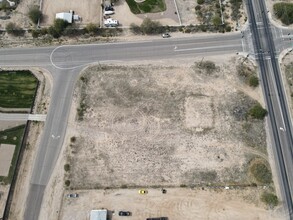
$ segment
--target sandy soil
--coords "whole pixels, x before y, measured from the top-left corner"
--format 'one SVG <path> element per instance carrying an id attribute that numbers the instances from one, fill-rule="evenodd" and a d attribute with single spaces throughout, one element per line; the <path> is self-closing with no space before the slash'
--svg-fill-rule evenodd
<path id="1" fill-rule="evenodd" d="M 61 218 L 63 220 L 88 220 L 90 211 L 93 209 L 107 208 L 108 210 L 113 211 L 112 220 L 121 219 L 117 214 L 120 210 L 127 210 L 132 212 L 132 216 L 126 218 L 130 220 L 145 219 L 148 217 L 169 217 L 169 220 L 173 220 L 184 219 L 188 220 L 201 219 L 237 219 L 241 220 L 252 219 L 267 219 L 274 220 L 281 219 L 281 214 L 275 211 L 267 210 L 264 208 L 259 200 L 258 195 L 262 193 L 263 189 L 258 189 L 248 190 L 244 189 L 240 190 L 208 189 L 203 189 L 167 188 L 167 194 L 163 195 L 159 189 L 149 189 L 148 195 L 138 195 L 138 189 L 101 190 L 79 191 L 69 191 L 79 193 L 80 197 L 76 199 L 63 197 L 63 204 Z"/>
<path id="2" fill-rule="evenodd" d="M 86 24 L 91 22 L 94 23 L 99 23 L 100 19 L 101 0 L 86 0 L 88 1 L 72 0 L 71 0 L 69 5 L 68 1 L 62 0 L 63 1 L 58 1 L 58 4 L 49 0 L 43 0 L 42 11 L 44 15 L 45 15 L 43 20 L 42 21 L 42 25 L 47 26 L 53 24 L 53 22 L 55 18 L 56 13 L 65 12 L 69 12 L 69 10 L 74 10 L 76 14 L 82 17 L 82 24 Z"/>
<path id="3" fill-rule="evenodd" d="M 83 188 L 118 187 L 123 185 L 140 186 L 169 185 L 178 186 L 182 184 L 190 185 L 206 182 L 205 175 L 211 170 L 217 172 L 217 182 L 241 181 L 249 181 L 243 176 L 236 177 L 232 175 L 244 170 L 247 163 L 245 155 L 252 139 L 258 143 L 258 147 L 264 149 L 265 137 L 262 123 L 249 126 L 256 126 L 253 130 L 258 133 L 257 137 L 244 139 L 241 133 L 242 122 L 237 121 L 231 111 L 242 103 L 236 100 L 246 100 L 250 104 L 250 99 L 246 92 L 253 93 L 255 98 L 260 90 L 254 90 L 237 83 L 235 73 L 229 66 L 235 60 L 222 65 L 212 77 L 199 72 L 195 67 L 157 66 L 141 66 L 129 68 L 124 66 L 118 67 L 107 67 L 101 71 L 97 67 L 89 68 L 85 76 L 88 81 L 84 91 L 77 90 L 76 95 L 82 93 L 84 104 L 91 103 L 84 116 L 84 120 L 76 123 L 75 132 L 71 135 L 77 137 L 76 143 L 70 144 L 68 162 L 72 167 L 70 175 L 71 186 L 78 189 Z M 134 100 L 135 94 L 144 96 L 142 100 Z M 234 166 L 234 172 L 227 171 Z M 101 72 L 93 77 L 93 72 Z M 79 98 L 73 100 L 78 103 Z M 123 156 L 127 150 L 127 156 Z"/>

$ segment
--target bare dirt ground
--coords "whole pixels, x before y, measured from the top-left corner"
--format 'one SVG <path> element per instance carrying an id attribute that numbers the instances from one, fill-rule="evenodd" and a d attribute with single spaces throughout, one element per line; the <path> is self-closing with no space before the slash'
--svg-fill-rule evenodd
<path id="1" fill-rule="evenodd" d="M 68 1 L 62 0 L 63 1 L 58 1 L 58 3 L 50 1 L 51 0 L 43 0 L 42 11 L 44 15 L 45 15 L 43 20 L 42 21 L 42 25 L 47 26 L 53 24 L 53 22 L 55 18 L 56 13 L 65 12 L 69 12 L 69 10 L 74 10 L 76 14 L 82 17 L 82 24 L 86 24 L 91 22 L 94 23 L 99 23 L 100 19 L 101 0 L 89 0 L 85 1 L 73 0 L 70 1 L 70 4 L 68 4 Z"/>
<path id="2" fill-rule="evenodd" d="M 209 189 L 197 189 L 173 188 L 167 188 L 167 194 L 163 195 L 160 189 L 150 189 L 148 195 L 138 195 L 138 189 L 101 190 L 75 191 L 81 196 L 77 199 L 67 198 L 63 197 L 63 202 L 62 213 L 60 219 L 65 220 L 88 220 L 90 211 L 96 209 L 106 208 L 111 211 L 115 211 L 112 220 L 122 219 L 116 214 L 122 210 L 128 210 L 132 212 L 132 216 L 126 218 L 132 220 L 145 219 L 149 217 L 160 217 L 165 216 L 172 220 L 184 219 L 188 220 L 201 219 L 221 219 L 225 220 L 234 219 L 244 220 L 249 219 L 258 219 L 275 220 L 280 219 L 281 215 L 277 211 L 267 210 L 262 206 L 258 196 L 263 190 L 258 188 L 246 190 L 247 189 L 237 190 Z"/>
<path id="3" fill-rule="evenodd" d="M 7 15 L 11 16 L 11 19 L 5 20 L 0 20 L 0 29 L 4 29 L 6 25 L 10 22 L 12 22 L 16 24 L 21 27 L 25 28 L 29 28 L 33 26 L 27 15 L 28 12 L 30 7 L 34 5 L 39 5 L 39 0 L 21 0 L 19 4 L 16 9 L 16 10 L 10 12 L 9 10 L 5 12 L 6 11 L 0 11 L 0 16 L 4 16 Z"/>
<path id="4" fill-rule="evenodd" d="M 101 69 L 97 67 L 89 68 L 84 75 L 86 84 L 80 84 L 74 101 L 79 101 L 79 92 L 84 105 L 88 106 L 82 121 L 77 122 L 72 136 L 76 136 L 76 142 L 70 144 L 68 162 L 71 166 L 70 178 L 72 187 L 79 189 L 90 188 L 132 186 L 181 185 L 192 185 L 207 182 L 210 170 L 216 173 L 214 180 L 220 183 L 227 182 L 250 182 L 244 173 L 248 162 L 247 153 L 250 146 L 255 146 L 265 153 L 265 136 L 262 122 L 251 123 L 242 121 L 232 112 L 245 103 L 249 106 L 252 101 L 247 92 L 253 93 L 256 98 L 259 91 L 244 87 L 237 83 L 235 74 L 231 65 L 235 60 L 219 66 L 216 72 L 210 75 L 201 72 L 194 66 L 183 67 L 169 66 L 146 66 L 128 67 L 124 66 L 114 67 L 108 66 Z M 241 134 L 246 126 L 255 132 L 255 136 Z M 100 74 L 93 75 L 96 71 Z"/>
<path id="5" fill-rule="evenodd" d="M 280 212 L 266 209 L 259 199 L 263 188 L 239 188 L 235 190 L 222 190 L 226 183 L 251 183 L 245 171 L 249 159 L 261 157 L 267 158 L 265 151 L 265 137 L 263 122 L 244 122 L 240 119 L 243 115 L 238 107 L 251 102 L 253 98 L 262 102 L 260 89 L 252 89 L 241 82 L 235 72 L 235 63 L 239 62 L 236 58 L 226 57 L 227 62 L 217 56 L 217 71 L 210 75 L 194 67 L 194 60 L 158 61 L 151 64 L 134 62 L 126 66 L 108 66 L 90 67 L 84 71 L 83 75 L 86 86 L 80 81 L 76 90 L 63 151 L 47 189 L 40 217 L 50 216 L 48 219 L 88 219 L 90 209 L 105 208 L 116 211 L 124 209 L 132 211 L 134 215 L 129 219 L 134 219 L 167 215 L 171 219 L 209 219 L 213 218 L 222 219 L 245 219 L 249 215 L 248 219 L 280 219 Z M 221 185 L 221 189 L 216 189 L 196 187 L 192 190 L 188 188 L 176 188 L 176 186 L 206 184 L 211 181 Z M 145 196 L 138 194 L 138 188 L 98 190 L 99 188 L 116 187 L 134 187 L 137 186 L 146 186 L 150 193 Z M 84 104 L 89 108 L 84 112 L 82 121 L 77 121 L 76 109 L 80 106 L 80 93 Z M 79 199 L 66 199 L 65 194 L 75 192 L 80 194 Z M 165 196 L 161 194 L 159 186 L 173 186 Z M 72 191 L 64 190 L 64 180 L 70 180 Z M 64 173 L 64 167 L 66 163 L 70 164 L 70 171 Z M 243 127 L 249 126 L 251 132 L 245 134 Z M 114 214 L 113 220 L 117 218 Z"/>
<path id="6" fill-rule="evenodd" d="M 9 190 L 10 186 L 11 185 L 0 185 L 0 219 L 3 215 L 5 206 Z"/>
<path id="7" fill-rule="evenodd" d="M 14 127 L 24 124 L 26 122 L 20 121 L 0 121 L 0 129 L 1 131 Z"/>

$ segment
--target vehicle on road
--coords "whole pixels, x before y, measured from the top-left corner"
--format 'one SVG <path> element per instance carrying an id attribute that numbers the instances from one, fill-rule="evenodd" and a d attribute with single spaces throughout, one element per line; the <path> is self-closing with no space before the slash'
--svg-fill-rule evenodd
<path id="1" fill-rule="evenodd" d="M 172 36 L 168 33 L 163 33 L 162 36 L 164 38 L 168 38 Z"/>
<path id="2" fill-rule="evenodd" d="M 147 194 L 149 192 L 146 190 L 141 189 L 140 191 L 139 189 L 139 194 Z"/>
<path id="3" fill-rule="evenodd" d="M 118 215 L 121 216 L 131 216 L 131 212 L 127 211 L 119 211 Z"/>
<path id="4" fill-rule="evenodd" d="M 69 198 L 75 198 L 79 197 L 79 194 L 75 193 L 71 193 L 73 194 L 67 194 L 66 197 Z"/>

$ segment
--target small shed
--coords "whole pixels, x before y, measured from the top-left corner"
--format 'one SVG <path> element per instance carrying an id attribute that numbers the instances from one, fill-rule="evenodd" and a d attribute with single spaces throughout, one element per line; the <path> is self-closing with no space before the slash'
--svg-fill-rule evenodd
<path id="1" fill-rule="evenodd" d="M 101 209 L 103 210 L 91 210 L 90 216 L 90 220 L 107 220 L 107 210 L 105 209 Z"/>
<path id="2" fill-rule="evenodd" d="M 67 21 L 68 23 L 72 23 L 73 19 L 73 13 L 69 12 L 63 12 L 61 13 L 57 13 L 56 15 L 56 19 L 61 19 Z"/>

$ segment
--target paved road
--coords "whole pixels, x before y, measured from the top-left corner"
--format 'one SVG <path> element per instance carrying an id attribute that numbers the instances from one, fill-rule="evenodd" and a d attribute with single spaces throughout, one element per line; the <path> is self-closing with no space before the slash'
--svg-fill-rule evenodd
<path id="1" fill-rule="evenodd" d="M 293 176 L 291 170 L 293 166 L 293 156 L 292 149 L 293 145 L 292 136 L 292 127 L 285 94 L 283 88 L 283 84 L 281 79 L 277 55 L 279 51 L 276 50 L 276 48 L 280 49 L 281 42 L 277 40 L 276 42 L 277 47 L 275 47 L 274 37 L 280 40 L 277 35 L 273 35 L 275 27 L 271 25 L 268 19 L 266 6 L 263 0 L 255 1 L 251 0 L 247 0 L 247 5 L 250 23 L 250 28 L 253 34 L 254 46 L 257 55 L 256 57 L 259 64 L 261 75 L 261 81 L 269 114 L 269 122 L 274 154 L 277 166 L 281 191 L 284 202 L 285 216 L 288 220 L 293 218 L 292 207 L 293 207 L 292 198 L 292 186 Z"/>
<path id="2" fill-rule="evenodd" d="M 41 142 L 38 148 L 37 157 L 34 164 L 30 187 L 24 219 L 27 220 L 33 220 L 38 219 L 45 188 L 48 182 L 60 152 L 64 139 L 74 86 L 79 73 L 82 68 L 91 63 L 102 62 L 120 62 L 132 60 L 154 60 L 181 57 L 204 57 L 221 54 L 224 55 L 238 52 L 253 53 L 251 45 L 247 45 L 245 39 L 249 40 L 249 36 L 241 39 L 241 33 L 235 33 L 231 34 L 215 34 L 204 36 L 203 35 L 190 38 L 166 39 L 162 39 L 150 41 L 127 43 L 119 43 L 90 45 L 70 46 L 34 48 L 0 49 L 0 66 L 39 66 L 48 70 L 53 75 L 53 86 L 52 97 Z"/>

